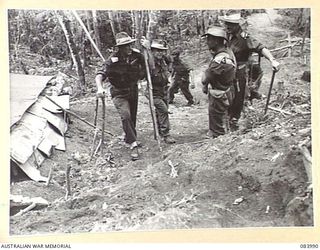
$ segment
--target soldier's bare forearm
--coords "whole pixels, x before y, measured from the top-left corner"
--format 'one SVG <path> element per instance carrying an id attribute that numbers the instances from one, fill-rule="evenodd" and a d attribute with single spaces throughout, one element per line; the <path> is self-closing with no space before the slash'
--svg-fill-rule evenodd
<path id="1" fill-rule="evenodd" d="M 103 79 L 102 75 L 98 74 L 95 79 L 96 85 L 98 89 L 103 87 L 102 86 Z"/>
<path id="2" fill-rule="evenodd" d="M 274 59 L 275 60 L 273 56 L 270 51 L 271 50 L 266 49 L 268 48 L 263 48 L 262 51 L 261 50 L 263 56 L 266 57 L 271 63 Z"/>

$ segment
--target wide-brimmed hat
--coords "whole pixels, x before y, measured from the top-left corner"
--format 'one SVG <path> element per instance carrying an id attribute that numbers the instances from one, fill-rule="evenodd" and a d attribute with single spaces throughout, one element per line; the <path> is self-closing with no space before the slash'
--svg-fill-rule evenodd
<path id="1" fill-rule="evenodd" d="M 207 32 L 203 35 L 201 36 L 203 37 L 207 37 L 208 35 L 216 37 L 221 37 L 225 39 L 226 40 L 227 40 L 227 36 L 225 30 L 221 27 L 216 26 L 209 28 Z"/>
<path id="2" fill-rule="evenodd" d="M 225 22 L 239 24 L 241 21 L 241 17 L 240 13 L 235 13 L 237 14 L 232 14 L 219 17 L 219 19 Z"/>
<path id="3" fill-rule="evenodd" d="M 167 48 L 157 40 L 153 40 L 151 44 L 151 49 L 168 50 L 167 49 L 169 48 Z"/>
<path id="4" fill-rule="evenodd" d="M 117 33 L 115 37 L 116 39 L 116 46 L 119 46 L 128 44 L 132 43 L 136 41 L 136 39 L 132 39 L 126 32 L 119 32 L 121 33 Z"/>

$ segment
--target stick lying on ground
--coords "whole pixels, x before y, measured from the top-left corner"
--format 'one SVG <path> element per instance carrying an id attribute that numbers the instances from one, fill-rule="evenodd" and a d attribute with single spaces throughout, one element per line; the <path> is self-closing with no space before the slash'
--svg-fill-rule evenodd
<path id="1" fill-rule="evenodd" d="M 100 130 L 102 129 L 97 128 L 95 125 L 87 121 L 83 118 L 82 118 L 73 112 L 65 109 L 62 107 L 49 97 L 47 96 L 45 96 L 45 97 L 57 106 L 63 111 L 73 116 L 90 126 L 94 128 L 96 128 Z M 104 132 L 112 136 L 115 136 L 110 132 L 105 130 Z"/>
<path id="2" fill-rule="evenodd" d="M 27 207 L 16 214 L 13 216 L 18 216 L 22 215 L 27 212 L 31 210 L 36 207 L 36 203 L 33 203 L 31 204 Z"/>
<path id="3" fill-rule="evenodd" d="M 275 52 L 280 50 L 292 48 L 295 46 L 296 46 L 302 42 L 300 41 L 297 42 L 292 44 L 277 48 L 270 50 L 271 52 Z"/>
<path id="4" fill-rule="evenodd" d="M 46 186 L 49 186 L 49 184 L 52 178 L 53 167 L 50 167 L 50 169 L 48 177 L 46 184 Z"/>
<path id="5" fill-rule="evenodd" d="M 268 106 L 268 109 L 278 112 L 289 115 L 291 115 L 293 114 L 284 110 L 280 109 L 270 106 Z"/>

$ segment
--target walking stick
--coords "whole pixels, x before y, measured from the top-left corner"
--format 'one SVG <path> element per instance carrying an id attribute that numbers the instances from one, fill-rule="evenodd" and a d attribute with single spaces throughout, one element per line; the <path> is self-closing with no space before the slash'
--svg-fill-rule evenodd
<path id="1" fill-rule="evenodd" d="M 105 97 L 103 97 L 105 96 L 101 97 L 102 103 L 102 125 L 101 140 L 101 144 L 100 149 L 101 155 L 103 158 L 104 142 L 104 137 L 105 121 Z"/>
<path id="2" fill-rule="evenodd" d="M 148 60 L 148 53 L 146 49 L 144 49 L 144 58 L 146 67 L 147 79 L 147 86 L 149 94 L 149 106 L 152 118 L 154 133 L 154 139 L 157 140 L 160 152 L 161 151 L 162 151 L 160 140 L 159 132 L 157 123 L 157 119 L 156 115 L 155 110 L 153 95 L 153 90 L 150 72 Z"/>
<path id="3" fill-rule="evenodd" d="M 95 129 L 93 141 L 92 146 L 90 157 L 91 158 L 93 157 L 95 150 L 95 144 L 98 132 L 99 129 L 96 127 Z M 97 96 L 96 100 L 96 104 L 94 118 L 94 126 L 97 126 L 97 120 L 98 110 L 99 103 L 99 99 Z"/>
<path id="4" fill-rule="evenodd" d="M 264 113 L 265 115 L 267 112 L 269 103 L 272 89 L 275 76 L 276 72 L 277 71 L 273 69 L 273 71 L 270 85 L 268 94 L 267 99 L 267 100 Z"/>

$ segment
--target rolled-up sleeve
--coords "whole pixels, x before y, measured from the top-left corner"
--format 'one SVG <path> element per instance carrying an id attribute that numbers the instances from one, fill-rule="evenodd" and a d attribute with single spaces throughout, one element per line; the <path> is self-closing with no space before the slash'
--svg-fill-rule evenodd
<path id="1" fill-rule="evenodd" d="M 267 47 L 259 41 L 253 37 L 249 37 L 245 40 L 247 40 L 247 44 L 249 49 L 251 52 L 255 52 L 261 54 L 262 49 Z"/>
<path id="2" fill-rule="evenodd" d="M 100 68 L 98 70 L 96 74 L 97 75 L 101 75 L 102 77 L 103 82 L 108 76 L 108 67 L 110 66 L 110 62 L 109 61 L 105 61 L 107 62 L 104 62 Z"/>

